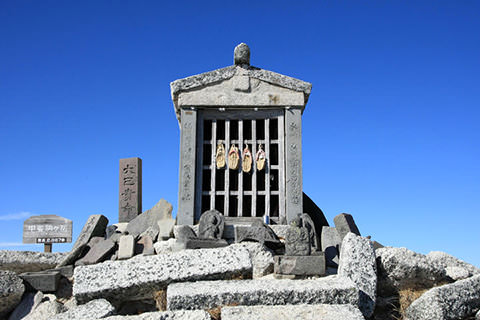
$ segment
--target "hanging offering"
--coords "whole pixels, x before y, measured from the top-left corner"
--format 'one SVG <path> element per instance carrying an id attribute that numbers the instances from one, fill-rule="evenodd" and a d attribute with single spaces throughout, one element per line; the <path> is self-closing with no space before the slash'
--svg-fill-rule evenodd
<path id="1" fill-rule="evenodd" d="M 216 165 L 217 169 L 219 169 L 224 168 L 226 164 L 225 155 L 225 148 L 222 142 L 219 142 L 217 146 L 216 153 Z"/>
<path id="2" fill-rule="evenodd" d="M 266 156 L 265 152 L 262 148 L 262 146 L 260 143 L 259 148 L 259 149 L 256 154 L 256 162 L 257 170 L 261 171 L 262 170 L 264 169 L 266 160 Z"/>
<path id="3" fill-rule="evenodd" d="M 230 169 L 234 170 L 238 169 L 239 159 L 239 155 L 238 148 L 234 145 L 236 144 L 232 144 L 228 154 L 228 165 Z"/>
<path id="4" fill-rule="evenodd" d="M 248 147 L 248 145 L 247 144 L 244 150 L 243 149 L 242 162 L 242 170 L 247 173 L 251 171 L 252 163 L 252 155 Z"/>

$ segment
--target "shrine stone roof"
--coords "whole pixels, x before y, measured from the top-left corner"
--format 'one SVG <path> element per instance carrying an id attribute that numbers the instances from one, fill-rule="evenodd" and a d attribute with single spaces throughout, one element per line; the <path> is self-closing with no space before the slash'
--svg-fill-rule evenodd
<path id="1" fill-rule="evenodd" d="M 313 84 L 274 72 L 254 67 L 249 64 L 250 51 L 247 45 L 242 43 L 235 48 L 234 65 L 173 81 L 170 85 L 172 98 L 177 117 L 180 122 L 180 108 L 185 107 L 203 107 L 208 108 L 223 107 L 227 108 L 244 107 L 250 108 L 255 107 L 261 108 L 289 106 L 305 108 Z"/>

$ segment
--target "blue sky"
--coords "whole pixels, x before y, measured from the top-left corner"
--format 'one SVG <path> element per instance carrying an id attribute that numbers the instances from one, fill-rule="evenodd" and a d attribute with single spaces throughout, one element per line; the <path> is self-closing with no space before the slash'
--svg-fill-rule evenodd
<path id="1" fill-rule="evenodd" d="M 143 207 L 148 210 L 162 197 L 177 206 L 179 128 L 173 111 L 169 83 L 177 79 L 231 65 L 234 46 L 243 41 L 251 47 L 251 65 L 312 82 L 313 89 L 303 117 L 304 190 L 322 209 L 331 224 L 336 214 L 347 212 L 353 215 L 361 232 L 386 245 L 401 246 L 422 253 L 440 249 L 480 267 L 479 234 L 480 216 L 480 110 L 480 3 L 476 1 L 222 1 L 215 2 L 105 1 L 1 1 L 0 9 L 0 142 L 2 174 L 0 212 L 0 249 L 43 250 L 42 246 L 21 246 L 23 220 L 30 215 L 56 214 L 73 220 L 75 238 L 90 214 L 105 214 L 113 224 L 118 220 L 118 162 L 120 158 L 137 156 L 143 159 Z M 68 250 L 71 245 L 54 245 L 54 250 Z"/>

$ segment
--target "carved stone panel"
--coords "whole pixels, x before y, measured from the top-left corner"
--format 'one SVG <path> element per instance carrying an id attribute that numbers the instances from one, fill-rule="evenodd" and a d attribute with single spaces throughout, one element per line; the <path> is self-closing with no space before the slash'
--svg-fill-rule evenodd
<path id="1" fill-rule="evenodd" d="M 136 156 L 132 158 L 128 158 L 120 159 L 119 180 L 119 222 L 129 222 L 142 212 L 142 160 Z"/>
<path id="2" fill-rule="evenodd" d="M 301 110 L 292 108 L 285 112 L 285 154 L 286 165 L 285 169 L 286 181 L 286 210 L 287 222 L 289 223 L 296 218 L 298 214 L 303 212 L 302 158 L 302 145 L 301 122 Z"/>
<path id="3" fill-rule="evenodd" d="M 196 143 L 196 130 L 197 114 L 196 110 L 189 110 L 181 109 L 181 133 L 180 156 L 179 181 L 179 197 L 178 202 L 177 225 L 190 225 L 194 223 L 195 178 Z"/>

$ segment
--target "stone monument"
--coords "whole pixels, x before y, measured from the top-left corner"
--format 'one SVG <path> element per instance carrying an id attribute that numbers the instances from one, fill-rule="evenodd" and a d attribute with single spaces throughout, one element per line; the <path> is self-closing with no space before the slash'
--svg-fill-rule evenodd
<path id="1" fill-rule="evenodd" d="M 137 216 L 142 212 L 142 160 L 137 157 L 120 159 L 119 179 L 119 222 L 128 222 Z"/>

